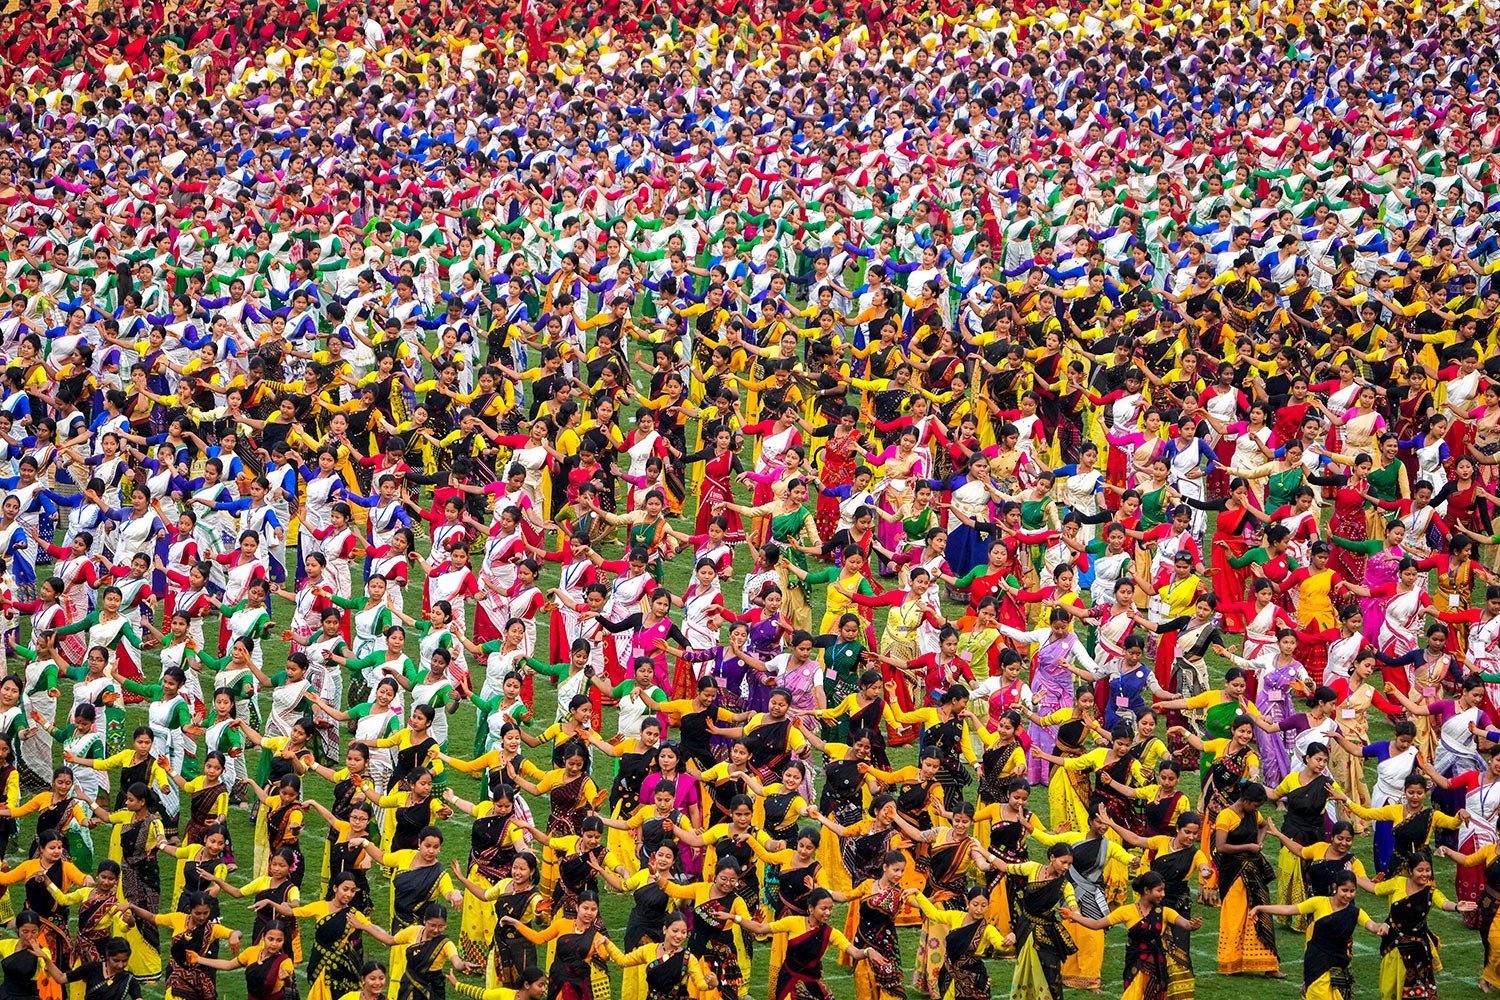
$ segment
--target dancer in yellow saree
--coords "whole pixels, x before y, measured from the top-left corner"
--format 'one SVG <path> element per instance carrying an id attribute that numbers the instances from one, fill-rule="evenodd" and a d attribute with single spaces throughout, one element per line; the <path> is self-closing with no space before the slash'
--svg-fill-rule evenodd
<path id="1" fill-rule="evenodd" d="M 1049 848 L 1047 864 L 1027 861 L 1016 864 L 999 862 L 997 866 L 1007 874 L 1018 874 L 1026 879 L 1016 911 L 1016 929 L 1009 937 L 1019 946 L 1012 983 L 1012 1000 L 1061 1000 L 1063 993 L 1062 965 L 1077 949 L 1059 915 L 1062 907 L 1073 908 L 1077 901 L 1068 874 L 1073 862 L 1072 847 L 1066 843 L 1056 843 Z"/>
<path id="2" fill-rule="evenodd" d="M 961 912 L 967 909 L 968 877 L 971 868 L 986 872 L 990 866 L 980 842 L 972 836 L 974 806 L 964 801 L 949 815 L 952 825 L 925 830 L 916 829 L 898 815 L 895 822 L 906 836 L 915 842 L 925 842 L 926 850 L 922 856 L 926 875 L 924 893 L 930 908 Z M 933 997 L 941 997 L 943 991 L 939 988 L 948 954 L 945 944 L 951 926 L 947 920 L 931 917 L 924 914 L 917 954 L 914 984 L 919 991 Z"/>
<path id="3" fill-rule="evenodd" d="M 1274 916 L 1305 916 L 1308 920 L 1303 968 L 1303 1000 L 1352 1000 L 1354 982 L 1350 967 L 1354 932 L 1358 924 L 1381 938 L 1389 932 L 1389 925 L 1376 923 L 1356 902 L 1357 878 L 1351 870 L 1336 875 L 1332 895 L 1312 897 L 1298 904 L 1275 905 L 1266 904 L 1251 908 L 1247 913 L 1249 919 L 1270 925 Z"/>
<path id="4" fill-rule="evenodd" d="M 1128 933 L 1124 971 L 1124 990 L 1121 1000 L 1168 1000 L 1174 976 L 1187 978 L 1191 987 L 1192 972 L 1179 966 L 1175 968 L 1168 960 L 1167 945 L 1174 928 L 1195 930 L 1202 926 L 1202 917 L 1189 918 L 1165 905 L 1166 881 L 1158 872 L 1146 871 L 1134 880 L 1131 888 L 1138 894 L 1136 903 L 1116 908 L 1103 918 L 1093 918 L 1072 910 L 1061 910 L 1064 918 L 1101 934 L 1110 927 L 1124 924 Z"/>
<path id="5" fill-rule="evenodd" d="M 786 916 L 768 923 L 761 923 L 736 915 L 732 919 L 744 929 L 758 935 L 768 935 L 786 938 L 780 963 L 771 968 L 772 1000 L 833 1000 L 833 993 L 823 981 L 823 959 L 830 948 L 853 961 L 866 960 L 881 964 L 885 961 L 878 951 L 868 946 L 857 946 L 830 924 L 834 907 L 834 896 L 828 889 L 816 888 L 807 896 L 807 914 Z"/>
<path id="6" fill-rule="evenodd" d="M 1481 974 L 1481 985 L 1490 987 L 1489 992 L 1500 990 L 1500 919 L 1496 919 L 1500 911 L 1500 845 L 1488 844 L 1471 854 L 1466 855 L 1445 846 L 1437 848 L 1437 854 L 1453 859 L 1460 868 L 1483 867 L 1484 890 L 1479 903 L 1479 917 L 1478 930 L 1483 947 L 1484 961 Z"/>
<path id="7" fill-rule="evenodd" d="M 1218 871 L 1222 901 L 1217 956 L 1220 975 L 1254 972 L 1264 973 L 1271 978 L 1283 978 L 1276 949 L 1275 929 L 1270 914 L 1270 885 L 1275 875 L 1263 853 L 1263 845 L 1269 829 L 1259 813 L 1267 798 L 1264 786 L 1254 782 L 1246 782 L 1240 786 L 1238 798 L 1218 814 L 1214 823 L 1214 844 L 1212 857 Z M 1287 915 L 1296 915 L 1294 906 Z"/>
<path id="8" fill-rule="evenodd" d="M 963 910 L 940 909 L 921 893 L 914 898 L 927 923 L 923 926 L 943 925 L 945 932 L 941 957 L 932 995 L 936 1000 L 989 1000 L 991 995 L 989 975 L 982 956 L 998 954 L 1004 947 L 1004 936 L 988 921 L 989 893 L 982 885 L 972 885 L 966 890 Z"/>
<path id="9" fill-rule="evenodd" d="M 1029 836 L 1050 847 L 1060 844 L 1068 844 L 1073 859 L 1068 875 L 1077 903 L 1075 908 L 1089 917 L 1102 920 L 1109 912 L 1104 886 L 1105 866 L 1112 861 L 1128 866 L 1134 861 L 1119 843 L 1109 838 L 1110 829 L 1107 815 L 1102 808 L 1090 817 L 1089 829 L 1081 832 L 1073 831 L 1054 834 L 1038 829 L 1031 830 Z M 1065 918 L 1064 928 L 1076 945 L 1075 952 L 1066 959 L 1062 967 L 1062 982 L 1069 987 L 1092 990 L 1100 988 L 1104 949 L 1103 932 Z"/>

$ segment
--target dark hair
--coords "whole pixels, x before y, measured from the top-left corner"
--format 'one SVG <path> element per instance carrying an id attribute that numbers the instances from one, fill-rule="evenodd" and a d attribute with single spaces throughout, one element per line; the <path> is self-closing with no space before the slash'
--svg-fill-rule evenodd
<path id="1" fill-rule="evenodd" d="M 1257 806 L 1266 802 L 1267 796 L 1265 787 L 1258 782 L 1248 781 L 1241 784 L 1240 789 L 1240 800 L 1249 804 Z"/>
<path id="2" fill-rule="evenodd" d="M 332 876 L 329 881 L 329 889 L 331 890 L 346 882 L 358 882 L 353 872 L 345 870 Z"/>
<path id="3" fill-rule="evenodd" d="M 149 786 L 143 782 L 134 782 L 125 789 L 125 795 L 134 797 L 144 803 L 147 809 L 154 812 L 159 808 L 159 800 L 155 791 Z"/>
<path id="4" fill-rule="evenodd" d="M 1135 878 L 1131 884 L 1132 890 L 1140 894 L 1165 885 L 1165 878 L 1155 870 L 1147 870 Z"/>
<path id="5" fill-rule="evenodd" d="M 813 907 L 825 900 L 832 900 L 832 894 L 827 888 L 821 887 L 817 887 L 812 890 L 806 898 L 804 906 L 809 910 Z"/>
<path id="6" fill-rule="evenodd" d="M 1349 869 L 1340 869 L 1331 878 L 1331 888 L 1337 888 L 1346 885 L 1352 884 L 1357 885 L 1358 878 L 1355 872 Z M 1414 857 L 1411 864 L 1415 865 L 1415 859 Z"/>
<path id="7" fill-rule="evenodd" d="M 189 912 L 201 906 L 213 910 L 213 898 L 207 892 L 197 891 L 184 894 L 182 912 Z"/>

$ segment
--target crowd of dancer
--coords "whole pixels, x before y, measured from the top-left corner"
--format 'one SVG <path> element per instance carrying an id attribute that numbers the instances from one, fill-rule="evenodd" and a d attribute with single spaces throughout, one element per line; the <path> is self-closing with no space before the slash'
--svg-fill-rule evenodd
<path id="1" fill-rule="evenodd" d="M 1185 1000 L 1211 976 L 1300 974 L 1311 1000 L 1354 997 L 1355 934 L 1378 941 L 1381 997 L 1426 1000 L 1443 987 L 1500 989 L 1500 352 L 1500 87 L 1490 5 L 1284 0 L 974 6 L 937 1 L 400 3 L 62 4 L 26 0 L 0 18 L 0 363 L 0 633 L 0 887 L 0 998 L 214 1000 L 232 976 L 251 1000 L 609 1000 L 834 1000 L 835 963 L 849 967 L 855 1000 L 1046 998 L 1104 987 L 1105 942 L 1120 927 L 1129 1000 Z M 1481 946 L 1441 962 L 1436 935 Z"/>

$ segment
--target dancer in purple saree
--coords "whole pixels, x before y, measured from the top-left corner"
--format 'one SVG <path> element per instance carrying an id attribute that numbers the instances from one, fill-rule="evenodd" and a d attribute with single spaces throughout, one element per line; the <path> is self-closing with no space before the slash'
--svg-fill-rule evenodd
<path id="1" fill-rule="evenodd" d="M 1072 617 L 1059 607 L 1051 612 L 1048 627 L 1025 632 L 1005 625 L 1000 626 L 1001 633 L 1012 640 L 1037 645 L 1030 684 L 1036 700 L 1033 712 L 1043 719 L 1059 709 L 1073 706 L 1075 679 L 1068 664 L 1075 664 L 1091 672 L 1095 672 L 1095 663 L 1080 639 L 1070 629 Z M 1054 730 L 1032 722 L 1029 727 L 1029 733 L 1034 747 L 1051 754 L 1055 748 Z M 1046 783 L 1049 777 L 1051 764 L 1029 754 L 1028 777 L 1032 784 Z"/>
<path id="2" fill-rule="evenodd" d="M 1299 635 L 1291 629 L 1283 629 L 1278 635 L 1277 649 L 1264 653 L 1253 661 L 1232 654 L 1228 657 L 1238 666 L 1255 671 L 1259 681 L 1255 705 L 1265 723 L 1276 728 L 1297 712 L 1294 702 L 1295 695 L 1309 693 L 1312 687 L 1310 675 L 1295 656 Z M 1268 787 L 1275 788 L 1293 770 L 1287 742 L 1289 735 L 1278 731 L 1268 732 L 1258 726 L 1256 736 L 1260 758 L 1262 782 Z"/>

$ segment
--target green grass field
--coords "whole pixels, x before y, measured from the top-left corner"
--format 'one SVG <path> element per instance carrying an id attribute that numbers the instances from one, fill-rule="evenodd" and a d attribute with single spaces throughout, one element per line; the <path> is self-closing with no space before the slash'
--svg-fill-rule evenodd
<path id="1" fill-rule="evenodd" d="M 1243 997 L 1251 990 L 1263 996 L 1293 997 L 1301 993 L 1302 936 L 1284 928 L 1279 931 L 1282 967 L 1289 979 L 1278 982 L 1258 977 L 1220 977 L 1214 972 L 1218 911 L 1199 907 L 1205 925 L 1194 936 L 1194 961 L 1197 972 L 1197 996 L 1214 1000 Z M 1439 975 L 1440 989 L 1452 996 L 1476 995 L 1482 955 L 1478 934 L 1466 928 L 1454 914 L 1434 914 L 1432 927 L 1442 940 L 1441 956 L 1446 967 Z M 1372 996 L 1378 992 L 1380 958 L 1375 939 L 1362 931 L 1356 941 L 1355 971 L 1359 995 Z M 304 893 L 316 893 L 325 841 L 323 820 L 310 815 L 309 828 L 301 840 L 309 872 Z M 239 885 L 250 878 L 252 829 L 247 812 L 238 808 L 231 811 L 230 823 L 241 867 L 230 879 Z M 1118 929 L 1109 933 L 1103 973 L 1103 994 L 1120 996 L 1124 949 L 1124 932 Z M 466 754 L 472 747 L 475 712 L 467 706 L 450 718 L 450 745 L 457 754 Z M 467 857 L 467 818 L 460 813 L 447 823 L 444 860 Z M 621 934 L 631 905 L 628 897 L 605 893 L 603 904 L 605 922 L 615 935 Z M 824 977 L 840 1000 L 853 998 L 851 969 L 828 960 Z M 555 705 L 554 688 L 543 678 L 537 678 L 534 715 L 543 723 L 551 720 Z M 759 998 L 767 996 L 767 946 L 756 948 L 749 995 Z M 248 933 L 252 917 L 243 900 L 224 900 L 224 921 Z M 246 994 L 243 977 L 237 973 L 219 974 L 220 995 L 228 1000 L 241 1000 Z M 990 962 L 993 987 L 997 995 L 1008 995 L 1012 964 L 997 960 Z M 679 595 L 686 587 L 690 564 L 681 559 L 668 567 L 666 584 Z M 449 780 L 459 794 L 474 801 L 482 795 L 478 780 L 455 772 Z M 268 671 L 283 660 L 287 651 L 278 627 L 266 648 L 265 661 Z M 916 948 L 918 928 L 902 930 L 903 966 L 909 979 Z M 738 607 L 739 582 L 749 567 L 748 549 L 738 552 L 735 583 L 730 585 L 729 602 Z M 172 907 L 173 859 L 162 855 L 163 907 Z M 1453 863 L 1439 860 L 1437 885 L 1451 895 Z M 376 916 L 383 921 L 386 911 L 386 884 L 375 878 Z M 10 859 L 17 862 L 34 829 L 28 817 Z M 1382 900 L 1362 896 L 1361 903 L 1379 921 L 1387 908 Z M 146 722 L 144 705 L 129 709 L 127 730 Z M 1370 838 L 1364 837 L 1356 844 L 1358 854 L 1372 871 Z M 896 765 L 915 763 L 915 749 L 906 746 L 895 752 Z M 1047 803 L 1045 794 L 1032 794 L 1031 805 L 1045 820 Z M 1197 774 L 1184 774 L 1182 788 L 1196 799 Z M 367 938 L 366 955 L 383 961 L 385 949 Z M 1373 713 L 1377 739 L 1390 735 L 1383 716 Z M 159 670 L 154 654 L 147 653 L 147 680 L 154 680 Z M 327 784 L 312 777 L 307 794 L 326 794 Z M 101 858 L 107 843 L 107 827 L 94 831 Z M 554 585 L 558 573 L 554 564 L 548 564 L 543 586 Z M 814 622 L 821 613 L 821 588 L 814 588 Z M 526 751 L 543 767 L 545 747 Z M 450 936 L 457 941 L 458 923 L 456 911 L 449 923 Z M 278 601 L 277 625 L 285 625 L 287 609 Z M 546 649 L 546 628 L 541 622 L 537 648 Z M 65 689 L 58 718 L 73 701 Z M 533 802 L 540 825 L 546 803 Z M 148 987 L 148 996 L 162 997 L 163 986 Z M 597 765 L 605 777 L 613 770 L 607 760 Z M 607 556 L 617 558 L 619 545 L 605 546 Z M 1273 866 L 1279 844 L 1270 840 Z M 1034 846 L 1033 858 L 1042 859 L 1042 849 Z M 612 732 L 612 721 L 606 717 L 604 732 Z M 410 592 L 416 595 L 419 582 L 413 581 Z M 1217 676 L 1226 664 L 1215 662 Z M 842 906 L 835 921 L 842 925 Z"/>

